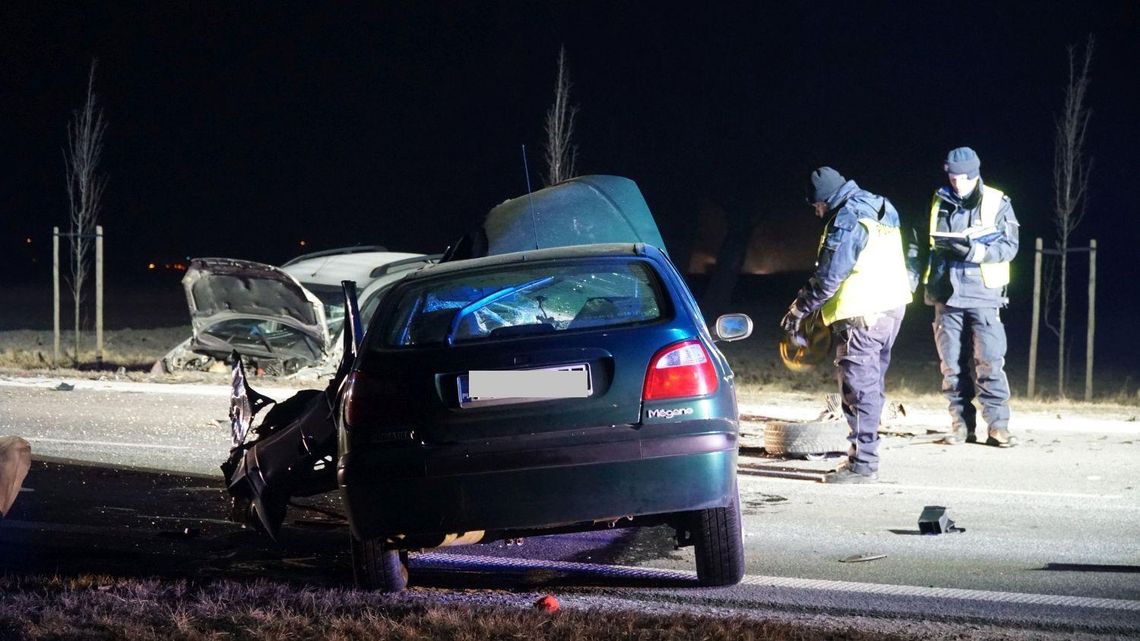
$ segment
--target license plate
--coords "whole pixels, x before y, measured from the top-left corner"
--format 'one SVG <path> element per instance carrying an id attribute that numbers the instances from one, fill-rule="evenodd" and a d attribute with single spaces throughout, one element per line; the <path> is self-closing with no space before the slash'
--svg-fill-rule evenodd
<path id="1" fill-rule="evenodd" d="M 459 376 L 458 384 L 460 407 L 530 402 L 563 398 L 585 398 L 591 396 L 592 392 L 588 365 L 584 363 L 558 367 L 522 370 L 472 370 L 466 375 Z"/>

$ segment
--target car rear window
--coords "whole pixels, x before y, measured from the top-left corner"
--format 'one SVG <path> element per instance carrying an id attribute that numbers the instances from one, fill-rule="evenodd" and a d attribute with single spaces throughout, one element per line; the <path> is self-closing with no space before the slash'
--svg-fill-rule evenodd
<path id="1" fill-rule="evenodd" d="M 475 272 L 461 272 L 445 279 L 434 279 L 416 284 L 404 291 L 382 335 L 386 346 L 433 345 L 620 326 L 654 321 L 662 316 L 663 303 L 659 281 L 648 265 L 635 261 L 588 262 L 519 265 Z"/>

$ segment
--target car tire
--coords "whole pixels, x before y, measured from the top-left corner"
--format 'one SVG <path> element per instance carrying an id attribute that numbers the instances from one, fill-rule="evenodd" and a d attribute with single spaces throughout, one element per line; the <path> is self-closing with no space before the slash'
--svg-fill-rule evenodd
<path id="1" fill-rule="evenodd" d="M 825 454 L 831 452 L 846 452 L 850 444 L 847 439 L 850 429 L 845 421 L 813 421 L 809 422 L 769 422 L 764 431 L 764 450 L 771 456 L 804 456 Z"/>
<path id="2" fill-rule="evenodd" d="M 372 539 L 360 542 L 354 542 L 354 546 L 360 553 L 358 557 L 363 571 L 363 581 L 366 588 L 387 592 L 399 592 L 404 590 L 408 583 L 408 572 L 405 552 L 385 546 L 381 539 Z"/>
<path id="3" fill-rule="evenodd" d="M 738 492 L 734 492 L 732 502 L 726 507 L 701 510 L 693 513 L 690 530 L 694 545 L 698 583 L 707 587 L 736 585 L 744 575 L 744 554 Z"/>

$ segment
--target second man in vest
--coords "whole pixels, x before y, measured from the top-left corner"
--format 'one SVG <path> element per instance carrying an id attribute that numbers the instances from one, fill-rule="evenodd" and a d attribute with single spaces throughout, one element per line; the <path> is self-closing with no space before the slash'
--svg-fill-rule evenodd
<path id="1" fill-rule="evenodd" d="M 1010 389 L 1005 371 L 1006 335 L 998 310 L 1007 304 L 1006 286 L 1009 282 L 1009 264 L 1019 248 L 1018 223 L 1008 196 L 982 182 L 980 175 L 980 160 L 972 148 L 962 147 L 950 151 L 944 165 L 949 184 L 936 190 L 930 210 L 930 253 L 925 282 L 925 302 L 934 307 L 934 335 L 941 363 L 942 391 L 948 400 L 952 431 L 942 442 L 950 444 L 976 441 L 976 411 L 972 401 L 977 397 L 988 429 L 986 444 L 1009 448 L 1018 442 L 1008 431 Z"/>
<path id="2" fill-rule="evenodd" d="M 872 483 L 877 481 L 879 437 L 878 432 L 884 401 L 885 376 L 904 313 L 917 283 L 917 273 L 911 279 L 905 262 L 899 215 L 888 200 L 859 188 L 855 181 L 847 181 L 835 170 L 824 166 L 811 174 L 806 197 L 820 219 L 833 214 L 825 227 L 818 250 L 815 273 L 798 294 L 780 324 L 785 331 L 795 334 L 805 316 L 819 309 L 823 322 L 831 328 L 836 341 L 836 361 L 843 411 L 850 428 L 847 464 L 827 479 L 831 483 Z"/>

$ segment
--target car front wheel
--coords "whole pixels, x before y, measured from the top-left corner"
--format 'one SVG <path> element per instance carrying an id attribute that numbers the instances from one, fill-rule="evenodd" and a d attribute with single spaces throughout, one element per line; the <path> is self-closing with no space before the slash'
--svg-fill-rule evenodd
<path id="1" fill-rule="evenodd" d="M 727 507 L 706 509 L 692 513 L 692 521 L 690 525 L 695 551 L 698 582 L 704 587 L 736 585 L 742 579 L 744 572 L 744 555 L 738 494 L 734 493 L 733 501 Z"/>
<path id="2" fill-rule="evenodd" d="M 365 587 L 385 592 L 400 592 L 406 588 L 408 581 L 408 572 L 405 553 L 399 550 L 386 547 L 381 539 L 372 539 L 359 542 L 354 541 L 354 552 L 360 552 L 356 556 L 363 572 L 363 579 Z"/>

